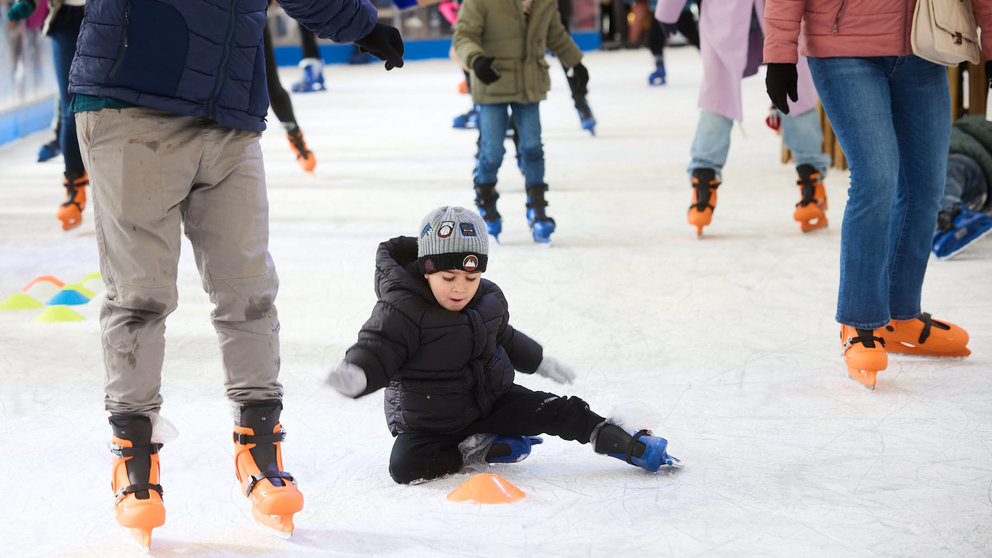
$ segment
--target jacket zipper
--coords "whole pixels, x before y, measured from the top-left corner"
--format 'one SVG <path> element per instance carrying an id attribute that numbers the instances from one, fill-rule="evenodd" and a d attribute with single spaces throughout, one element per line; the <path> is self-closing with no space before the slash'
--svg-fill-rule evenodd
<path id="1" fill-rule="evenodd" d="M 128 32 L 130 8 L 130 1 L 125 6 L 124 16 L 123 35 L 117 58 L 109 73 L 109 78 L 114 78 L 123 62 L 128 44 Z"/>
<path id="2" fill-rule="evenodd" d="M 231 41 L 234 33 L 237 14 L 237 8 L 238 0 L 232 0 L 231 5 L 228 30 L 227 30 L 219 72 L 215 84 L 214 88 L 208 103 L 207 117 L 214 120 L 216 105 L 224 80 L 224 73 L 226 68 L 226 64 L 229 58 L 231 46 Z"/>
<path id="3" fill-rule="evenodd" d="M 839 8 L 833 24 L 832 30 L 832 34 L 837 34 L 839 31 L 839 23 L 844 11 L 846 6 L 847 0 L 842 0 L 841 4 Z"/>

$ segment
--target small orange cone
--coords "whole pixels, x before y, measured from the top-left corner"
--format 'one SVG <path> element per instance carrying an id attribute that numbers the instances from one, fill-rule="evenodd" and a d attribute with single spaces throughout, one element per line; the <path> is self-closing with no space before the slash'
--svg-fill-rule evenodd
<path id="1" fill-rule="evenodd" d="M 473 476 L 447 495 L 447 499 L 456 502 L 463 502 L 487 504 L 509 503 L 524 498 L 525 493 L 498 475 L 485 473 L 481 473 Z"/>

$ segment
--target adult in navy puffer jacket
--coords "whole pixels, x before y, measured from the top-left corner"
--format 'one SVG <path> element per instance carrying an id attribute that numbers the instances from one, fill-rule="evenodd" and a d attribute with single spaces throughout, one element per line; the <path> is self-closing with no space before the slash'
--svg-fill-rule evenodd
<path id="1" fill-rule="evenodd" d="M 280 418 L 283 390 L 279 380 L 279 321 L 274 303 L 279 283 L 268 249 L 268 210 L 260 138 L 268 105 L 263 40 L 267 0 L 93 0 L 87 4 L 69 80 L 82 156 L 94 187 L 95 227 L 102 275 L 107 288 L 101 311 L 101 332 L 106 372 L 105 408 L 109 412 L 115 450 L 112 481 L 116 519 L 147 547 L 153 530 L 166 520 L 158 467 L 163 431 L 161 384 L 167 316 L 176 308 L 178 297 L 176 283 L 182 231 L 190 239 L 203 284 L 214 306 L 211 316 L 221 349 L 227 398 L 233 406 L 236 473 L 259 521 L 281 531 L 293 531 L 292 516 L 303 507 L 303 498 L 289 474 L 282 470 Z M 378 23 L 375 8 L 366 0 L 281 0 L 285 11 L 322 37 L 355 43 L 385 61 L 386 69 L 402 66 L 403 43 L 396 28 Z"/>

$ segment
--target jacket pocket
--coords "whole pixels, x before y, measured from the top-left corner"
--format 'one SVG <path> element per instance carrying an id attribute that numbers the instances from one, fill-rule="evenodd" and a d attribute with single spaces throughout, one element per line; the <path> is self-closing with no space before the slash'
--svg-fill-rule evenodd
<path id="1" fill-rule="evenodd" d="M 182 14 L 170 4 L 156 0 L 130 0 L 125 9 L 124 31 L 121 41 L 120 52 L 111 69 L 107 80 L 108 84 L 123 86 L 141 92 L 167 96 L 174 96 L 183 73 L 188 49 L 189 32 Z"/>
<path id="2" fill-rule="evenodd" d="M 488 95 L 501 97 L 514 96 L 518 91 L 518 86 L 520 71 L 520 61 L 511 59 L 496 59 L 492 65 L 500 75 L 500 78 L 491 84 L 487 85 L 485 89 L 485 94 Z"/>
<path id="3" fill-rule="evenodd" d="M 472 396 L 460 390 L 441 387 L 420 386 L 416 387 L 404 386 L 400 396 L 401 422 L 405 427 L 415 431 L 443 433 L 458 431 L 477 417 L 468 404 L 468 398 Z"/>

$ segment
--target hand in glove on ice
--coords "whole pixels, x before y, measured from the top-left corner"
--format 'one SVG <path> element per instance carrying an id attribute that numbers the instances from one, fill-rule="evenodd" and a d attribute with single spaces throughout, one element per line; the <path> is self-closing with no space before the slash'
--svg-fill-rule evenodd
<path id="1" fill-rule="evenodd" d="M 404 45 L 398 30 L 394 27 L 377 22 L 372 31 L 364 37 L 354 42 L 363 52 L 367 52 L 380 59 L 385 61 L 385 70 L 390 70 L 395 67 L 403 67 L 404 63 L 402 57 L 404 53 Z"/>
<path id="2" fill-rule="evenodd" d="M 779 111 L 785 114 L 789 114 L 789 108 L 786 96 L 794 102 L 798 100 L 797 86 L 798 80 L 796 64 L 784 63 L 768 63 L 766 78 L 766 90 L 771 101 Z"/>
<path id="3" fill-rule="evenodd" d="M 341 394 L 351 397 L 355 397 L 363 393 L 367 386 L 367 378 L 363 369 L 354 364 L 343 360 L 335 369 L 330 372 L 325 382 Z"/>
<path id="4" fill-rule="evenodd" d="M 487 85 L 492 84 L 500 78 L 500 75 L 492 66 L 494 59 L 493 57 L 480 56 L 474 61 L 472 66 L 474 72 L 480 81 Z"/>
<path id="5" fill-rule="evenodd" d="M 29 17 L 34 11 L 36 7 L 33 2 L 25 0 L 19 0 L 11 6 L 7 13 L 7 19 L 11 21 L 18 21 Z"/>
<path id="6" fill-rule="evenodd" d="M 572 368 L 552 357 L 544 357 L 540 364 L 535 372 L 538 375 L 548 378 L 557 383 L 564 384 L 568 384 L 572 383 L 576 376 Z"/>

